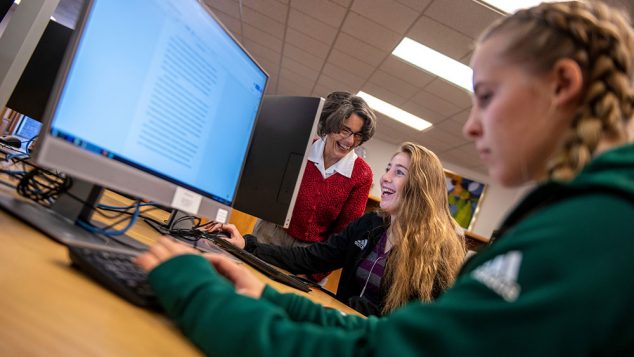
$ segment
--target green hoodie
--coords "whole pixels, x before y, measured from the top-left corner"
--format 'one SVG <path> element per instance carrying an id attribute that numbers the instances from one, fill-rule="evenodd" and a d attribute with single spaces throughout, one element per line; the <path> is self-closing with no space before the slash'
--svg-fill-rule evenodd
<path id="1" fill-rule="evenodd" d="M 548 182 L 527 196 L 505 221 L 500 238 L 466 263 L 454 286 L 432 304 L 410 303 L 384 318 L 344 316 L 333 310 L 325 309 L 295 294 L 280 294 L 267 286 L 261 299 L 255 300 L 236 294 L 231 284 L 218 275 L 203 258 L 191 255 L 177 257 L 160 265 L 150 273 L 149 280 L 165 309 L 184 332 L 207 354 L 217 356 L 387 355 L 391 356 L 452 355 L 634 355 L 634 287 L 631 276 L 634 272 L 634 172 L 634 144 L 604 153 L 594 161 L 571 183 Z"/>

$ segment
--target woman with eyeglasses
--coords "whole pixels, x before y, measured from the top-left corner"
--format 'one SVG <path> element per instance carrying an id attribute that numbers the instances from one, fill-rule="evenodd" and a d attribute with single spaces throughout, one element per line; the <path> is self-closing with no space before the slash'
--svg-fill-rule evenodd
<path id="1" fill-rule="evenodd" d="M 237 246 L 253 253 L 262 259 L 297 274 L 313 274 L 343 268 L 336 295 L 338 299 L 365 315 L 382 315 L 414 300 L 429 302 L 433 300 L 452 283 L 465 257 L 465 247 L 461 229 L 450 214 L 443 167 L 435 154 L 422 146 L 411 143 L 404 143 L 391 159 L 380 182 L 381 192 L 380 211 L 368 213 L 348 225 L 343 232 L 331 236 L 323 242 L 306 247 L 282 247 L 260 243 L 254 236 L 248 235 L 243 238 L 234 225 L 213 225 L 210 230 L 223 230 L 231 236 L 227 239 Z"/>
<path id="2" fill-rule="evenodd" d="M 370 166 L 353 150 L 374 136 L 376 120 L 374 112 L 362 98 L 347 92 L 333 92 L 327 96 L 318 125 L 318 139 L 313 142 L 308 154 L 308 162 L 301 183 L 289 227 L 285 229 L 272 223 L 261 220 L 257 222 L 253 233 L 262 242 L 282 246 L 304 246 L 323 241 L 333 233 L 338 233 L 351 222 L 363 214 L 366 206 L 373 176 Z"/>

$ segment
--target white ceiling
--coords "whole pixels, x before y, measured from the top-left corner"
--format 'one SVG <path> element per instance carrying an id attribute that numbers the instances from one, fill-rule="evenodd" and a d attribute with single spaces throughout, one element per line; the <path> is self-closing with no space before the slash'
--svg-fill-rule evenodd
<path id="1" fill-rule="evenodd" d="M 363 91 L 404 109 L 433 123 L 430 129 L 420 132 L 379 114 L 376 138 L 395 144 L 405 141 L 417 142 L 436 152 L 443 161 L 485 173 L 472 142 L 462 137 L 461 128 L 467 118 L 471 103 L 469 93 L 429 73 L 424 72 L 390 54 L 405 35 L 464 63 L 468 64 L 474 40 L 485 27 L 501 15 L 470 0 L 205 0 L 216 15 L 268 72 L 271 77 L 266 94 L 325 96 L 334 90 Z"/>
<path id="2" fill-rule="evenodd" d="M 405 141 L 417 142 L 436 152 L 443 161 L 486 174 L 471 141 L 462 137 L 461 128 L 468 116 L 471 104 L 469 93 L 429 73 L 424 72 L 394 57 L 391 52 L 405 35 L 468 65 L 474 40 L 485 27 L 501 15 L 471 0 L 204 0 L 216 15 L 265 69 L 271 75 L 267 94 L 325 96 L 334 90 L 364 91 L 402 108 L 433 123 L 430 129 L 418 132 L 378 113 L 379 118 L 376 138 L 395 144 Z M 82 0 L 61 0 L 55 16 L 59 18 L 76 16 Z M 626 8 L 634 16 L 633 0 L 603 0 Z M 68 19 L 68 26 L 75 22 Z"/>

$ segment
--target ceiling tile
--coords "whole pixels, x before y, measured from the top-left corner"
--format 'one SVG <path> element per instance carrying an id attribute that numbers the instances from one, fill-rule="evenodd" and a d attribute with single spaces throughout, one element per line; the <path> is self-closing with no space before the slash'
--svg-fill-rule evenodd
<path id="1" fill-rule="evenodd" d="M 471 66 L 471 58 L 473 54 L 473 50 L 470 50 L 466 55 L 459 59 L 459 63 L 460 62 L 468 66 Z"/>
<path id="2" fill-rule="evenodd" d="M 274 63 L 279 63 L 281 57 L 279 53 L 268 48 L 260 45 L 259 43 L 249 39 L 244 38 L 243 44 L 249 53 L 251 53 L 258 61 L 263 60 L 267 60 Z"/>
<path id="3" fill-rule="evenodd" d="M 379 70 L 375 72 L 369 80 L 373 84 L 383 87 L 388 90 L 394 93 L 403 98 L 408 99 L 412 98 L 419 90 L 419 89 L 412 85 L 394 76 L 390 75 L 385 72 Z"/>
<path id="4" fill-rule="evenodd" d="M 319 72 L 315 71 L 299 62 L 287 57 L 282 60 L 282 69 L 286 69 L 291 71 L 301 76 L 310 82 L 310 87 L 315 82 L 318 76 Z"/>
<path id="5" fill-rule="evenodd" d="M 388 138 L 389 141 L 395 144 L 399 144 L 405 141 L 417 141 L 421 132 L 420 132 L 393 119 L 392 119 L 381 113 L 377 112 L 376 114 L 377 118 L 377 127 L 378 131 L 377 134 L 380 132 L 383 136 L 383 138 Z M 382 137 L 377 135 L 378 139 Z"/>
<path id="6" fill-rule="evenodd" d="M 390 55 L 381 65 L 380 69 L 417 87 L 421 89 L 434 80 L 435 76 L 425 71 L 423 71 L 405 62 L 394 56 Z"/>
<path id="7" fill-rule="evenodd" d="M 471 97 L 470 93 L 463 89 L 452 84 L 441 78 L 437 78 L 424 88 L 425 90 L 454 104 L 460 108 L 463 109 L 467 108 L 471 106 Z"/>
<path id="8" fill-rule="evenodd" d="M 220 11 L 214 11 L 214 13 L 221 22 L 236 38 L 241 39 L 241 31 L 242 33 L 241 25 L 241 21 L 238 19 L 231 16 Z"/>
<path id="9" fill-rule="evenodd" d="M 379 1 L 373 0 L 355 0 L 352 6 L 352 10 L 361 15 L 385 27 L 401 34 L 405 33 L 419 15 L 419 12 L 413 11 L 411 8 L 392 0 L 383 0 Z"/>
<path id="10" fill-rule="evenodd" d="M 465 159 L 459 155 L 457 155 L 454 153 L 450 151 L 442 151 L 440 152 L 436 152 L 441 162 L 457 166 L 458 167 L 465 167 L 466 169 L 467 164 L 469 164 L 468 160 Z"/>
<path id="11" fill-rule="evenodd" d="M 450 116 L 457 113 L 462 109 L 455 105 L 433 94 L 423 90 L 416 94 L 413 98 L 414 101 L 423 106 L 429 108 L 429 109 L 445 116 Z"/>
<path id="12" fill-rule="evenodd" d="M 280 82 L 277 92 L 279 95 L 294 96 L 307 96 L 310 94 L 310 90 L 308 90 L 304 88 L 298 87 L 292 83 L 288 82 Z"/>
<path id="13" fill-rule="evenodd" d="M 386 57 L 386 51 L 375 47 L 349 35 L 343 32 L 340 32 L 335 43 L 334 47 L 343 52 L 364 62 L 377 67 Z"/>
<path id="14" fill-rule="evenodd" d="M 342 6 L 338 4 L 329 1 L 301 0 L 293 0 L 291 3 L 291 7 L 311 16 L 326 24 L 336 28 L 339 28 L 345 16 L 347 9 L 346 10 L 347 5 Z"/>
<path id="15" fill-rule="evenodd" d="M 436 127 L 450 133 L 459 139 L 463 140 L 467 140 L 462 134 L 461 136 L 463 124 L 455 120 L 449 119 L 447 119 L 434 125 Z"/>
<path id="16" fill-rule="evenodd" d="M 396 0 L 400 3 L 420 12 L 421 11 L 426 7 L 427 7 L 432 0 Z"/>
<path id="17" fill-rule="evenodd" d="M 309 36 L 327 44 L 332 44 L 337 34 L 337 28 L 334 27 L 320 21 L 315 18 L 291 8 L 288 23 L 289 27 L 293 28 Z"/>
<path id="18" fill-rule="evenodd" d="M 490 24 L 495 20 L 503 16 L 502 15 L 484 6 L 479 4 L 472 0 L 453 0 L 449 1 L 446 0 L 442 1 L 435 1 L 425 10 L 424 14 L 474 39 L 478 37 L 481 32 Z"/>
<path id="19" fill-rule="evenodd" d="M 208 6 L 212 8 L 212 11 L 219 10 L 235 18 L 241 18 L 240 13 L 240 6 L 238 2 L 231 0 L 205 0 L 205 2 Z"/>
<path id="20" fill-rule="evenodd" d="M 463 167 L 467 167 L 473 164 L 473 160 L 467 157 L 457 150 L 448 150 L 437 153 L 441 161 L 453 164 L 457 166 Z"/>
<path id="21" fill-rule="evenodd" d="M 312 38 L 292 28 L 288 28 L 286 35 L 286 41 L 303 50 L 319 58 L 325 59 L 330 49 L 330 46 L 318 40 Z"/>
<path id="22" fill-rule="evenodd" d="M 346 70 L 339 67 L 331 63 L 327 62 L 324 67 L 322 71 L 325 74 L 333 78 L 336 78 L 347 85 L 348 88 L 358 88 L 364 83 L 365 79 L 351 73 Z"/>
<path id="23" fill-rule="evenodd" d="M 321 69 L 324 62 L 324 59 L 315 56 L 291 44 L 287 41 L 284 46 L 284 50 L 283 54 L 285 58 L 290 58 L 303 64 L 318 73 Z"/>
<path id="24" fill-rule="evenodd" d="M 262 31 L 248 24 L 243 23 L 243 36 L 244 40 L 249 39 L 255 42 L 276 52 L 281 53 L 282 45 L 282 40 L 276 37 Z"/>
<path id="25" fill-rule="evenodd" d="M 433 137 L 437 141 L 449 144 L 451 147 L 455 147 L 464 143 L 465 139 L 456 136 L 441 129 L 435 125 L 429 130 L 428 135 Z"/>
<path id="26" fill-rule="evenodd" d="M 420 133 L 417 137 L 417 142 L 431 150 L 438 155 L 438 154 L 447 150 L 451 150 L 455 146 L 454 144 L 439 140 L 434 136 L 433 128 Z"/>
<path id="27" fill-rule="evenodd" d="M 248 24 L 260 30 L 276 37 L 280 39 L 284 38 L 285 27 L 284 24 L 274 20 L 269 17 L 262 14 L 244 5 L 242 17 L 243 22 Z"/>
<path id="28" fill-rule="evenodd" d="M 262 14 L 263 14 L 281 23 L 286 23 L 286 18 L 288 9 L 288 5 L 281 3 L 276 0 L 240 0 L 245 6 L 255 10 Z"/>
<path id="29" fill-rule="evenodd" d="M 358 87 L 351 86 L 350 84 L 346 83 L 327 75 L 322 73 L 319 77 L 317 82 L 317 86 L 323 88 L 327 90 L 326 94 L 330 93 L 334 91 L 348 91 L 354 93 L 358 93 Z"/>
<path id="30" fill-rule="evenodd" d="M 350 12 L 346 18 L 342 27 L 342 31 L 349 34 L 354 37 L 383 50 L 392 51 L 402 38 L 402 35 L 388 29 L 364 17 L 353 12 Z"/>
<path id="31" fill-rule="evenodd" d="M 352 1 L 353 0 L 331 0 L 331 2 L 336 3 L 344 7 L 348 8 L 350 5 Z"/>
<path id="32" fill-rule="evenodd" d="M 279 69 L 279 62 L 277 61 L 270 61 L 266 59 L 258 59 L 257 61 L 267 73 L 268 74 L 270 78 L 277 78 L 278 73 Z"/>
<path id="33" fill-rule="evenodd" d="M 313 96 L 325 98 L 329 93 L 333 91 L 333 90 L 323 86 L 317 84 L 311 94 L 311 96 Z"/>
<path id="34" fill-rule="evenodd" d="M 425 120 L 432 123 L 436 123 L 441 121 L 446 120 L 446 116 L 442 115 L 431 110 L 415 102 L 410 100 L 400 105 L 400 108 Z"/>
<path id="35" fill-rule="evenodd" d="M 460 124 L 461 126 L 465 124 L 468 119 L 470 114 L 470 109 L 472 108 L 468 108 L 452 116 L 451 115 L 451 120 L 452 120 Z"/>
<path id="36" fill-rule="evenodd" d="M 293 87 L 299 89 L 304 92 L 304 95 L 308 95 L 312 89 L 313 86 L 305 81 L 300 77 L 296 74 L 287 70 L 283 69 L 280 72 L 278 88 L 285 84 L 286 88 Z"/>
<path id="37" fill-rule="evenodd" d="M 275 95 L 277 92 L 277 83 L 276 78 L 271 78 L 267 84 L 267 86 L 265 92 L 266 95 Z"/>
<path id="38" fill-rule="evenodd" d="M 481 166 L 481 161 L 479 155 L 475 149 L 473 143 L 469 142 L 466 142 L 450 150 L 444 151 L 440 155 L 448 161 L 464 167 L 476 167 Z"/>
<path id="39" fill-rule="evenodd" d="M 375 68 L 372 66 L 353 57 L 338 50 L 334 49 L 330 54 L 327 60 L 327 62 L 331 63 L 358 76 L 367 78 L 369 76 L 374 72 Z"/>
<path id="40" fill-rule="evenodd" d="M 435 21 L 428 16 L 423 16 L 418 19 L 413 27 L 408 31 L 407 36 L 423 44 L 454 59 L 458 60 L 466 55 L 471 50 L 473 43 L 473 39 L 452 28 Z"/>
<path id="41" fill-rule="evenodd" d="M 360 89 L 369 94 L 393 105 L 399 107 L 405 102 L 406 102 L 407 98 L 402 97 L 395 93 L 386 89 L 385 87 L 371 82 L 368 82 L 363 85 L 364 86 Z"/>

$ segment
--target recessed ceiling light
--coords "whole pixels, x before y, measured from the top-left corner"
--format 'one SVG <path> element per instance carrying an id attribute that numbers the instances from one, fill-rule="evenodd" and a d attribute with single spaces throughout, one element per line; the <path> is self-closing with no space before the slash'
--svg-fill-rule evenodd
<path id="1" fill-rule="evenodd" d="M 484 4 L 485 6 L 489 6 L 504 13 L 509 14 L 513 13 L 521 9 L 532 7 L 537 5 L 543 2 L 559 2 L 565 0 L 516 0 L 512 1 L 504 0 L 475 0 L 476 2 Z"/>
<path id="2" fill-rule="evenodd" d="M 409 38 L 405 37 L 395 49 L 392 54 L 422 69 L 440 77 L 471 92 L 472 92 L 472 70 L 466 65 Z"/>
<path id="3" fill-rule="evenodd" d="M 357 95 L 363 98 L 371 108 L 388 116 L 393 119 L 398 121 L 415 129 L 421 131 L 432 126 L 431 123 L 421 118 L 403 110 L 393 105 L 362 91 L 358 91 Z"/>

